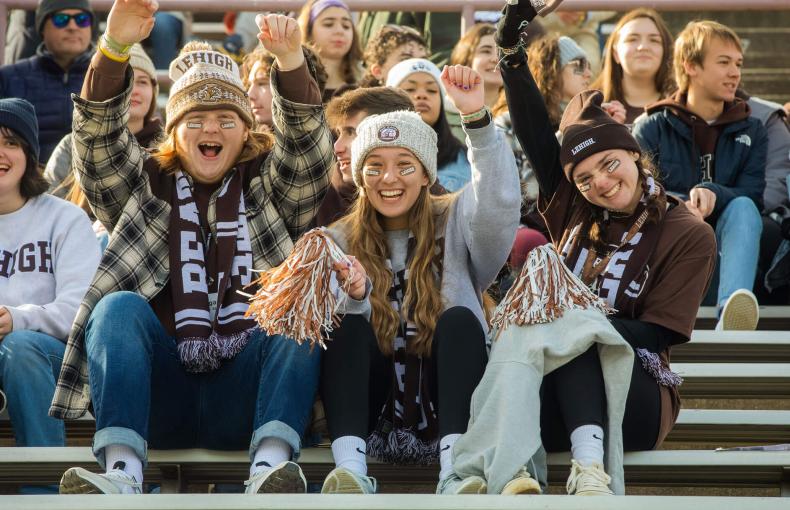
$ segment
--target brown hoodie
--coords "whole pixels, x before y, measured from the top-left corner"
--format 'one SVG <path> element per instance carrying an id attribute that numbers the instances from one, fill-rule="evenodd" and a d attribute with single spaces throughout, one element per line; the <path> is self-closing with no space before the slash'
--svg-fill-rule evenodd
<path id="1" fill-rule="evenodd" d="M 649 105 L 646 109 L 648 115 L 665 108 L 667 108 L 691 128 L 693 144 L 699 149 L 700 158 L 699 162 L 702 178 L 701 182 L 714 182 L 715 164 L 714 158 L 717 140 L 725 125 L 731 124 L 748 118 L 751 112 L 748 103 L 738 98 L 731 102 L 725 102 L 722 114 L 710 124 L 688 108 L 687 103 L 687 95 L 678 91 L 671 97 Z M 692 154 L 696 151 L 692 150 Z"/>

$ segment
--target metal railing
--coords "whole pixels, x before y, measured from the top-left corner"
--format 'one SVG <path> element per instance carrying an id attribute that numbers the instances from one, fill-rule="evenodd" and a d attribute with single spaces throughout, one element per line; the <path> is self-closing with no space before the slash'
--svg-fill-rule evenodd
<path id="1" fill-rule="evenodd" d="M 651 7 L 661 11 L 720 10 L 790 10 L 790 0 L 578 0 L 567 0 L 560 6 L 560 10 L 606 10 L 625 11 L 638 7 Z M 395 2 L 384 0 L 345 0 L 352 11 L 381 11 L 402 10 L 409 11 L 462 12 L 461 26 L 462 32 L 474 23 L 474 14 L 476 10 L 499 10 L 504 4 L 504 0 L 399 0 Z M 247 11 L 297 11 L 304 5 L 305 0 L 225 0 L 218 2 L 214 0 L 159 0 L 159 10 L 166 10 L 200 12 Z M 38 0 L 0 0 L 0 65 L 3 62 L 9 9 L 35 10 Z M 91 5 L 95 11 L 110 11 L 113 0 L 92 0 Z"/>

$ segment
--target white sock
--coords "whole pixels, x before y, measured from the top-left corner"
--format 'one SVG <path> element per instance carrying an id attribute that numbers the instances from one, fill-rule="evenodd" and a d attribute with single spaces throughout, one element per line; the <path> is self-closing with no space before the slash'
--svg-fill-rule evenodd
<path id="1" fill-rule="evenodd" d="M 341 467 L 363 476 L 367 476 L 366 451 L 366 443 L 364 439 L 354 436 L 343 436 L 332 441 L 331 447 L 336 467 Z"/>
<path id="2" fill-rule="evenodd" d="M 262 471 L 266 471 L 276 466 L 281 463 L 291 459 L 292 450 L 289 444 L 280 438 L 268 437 L 263 439 L 256 450 L 250 469 L 250 477 Z"/>
<path id="3" fill-rule="evenodd" d="M 137 456 L 132 448 L 122 445 L 113 444 L 106 446 L 104 450 L 105 456 L 106 472 L 108 473 L 114 469 L 120 469 L 134 477 L 137 482 L 142 484 L 143 480 L 142 462 Z M 132 487 L 124 487 L 124 492 L 133 492 Z"/>
<path id="4" fill-rule="evenodd" d="M 452 452 L 454 444 L 461 436 L 461 434 L 448 434 L 440 439 L 440 469 L 439 480 L 443 480 L 454 473 L 452 459 Z"/>
<path id="5" fill-rule="evenodd" d="M 604 452 L 603 444 L 604 432 L 600 426 L 594 425 L 583 425 L 571 432 L 570 437 L 572 458 L 584 467 L 595 463 L 603 464 Z"/>

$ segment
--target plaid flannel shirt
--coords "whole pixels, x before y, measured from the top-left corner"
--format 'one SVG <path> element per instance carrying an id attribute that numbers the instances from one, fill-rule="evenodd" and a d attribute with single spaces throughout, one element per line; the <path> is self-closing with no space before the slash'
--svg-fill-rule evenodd
<path id="1" fill-rule="evenodd" d="M 125 92 L 106 101 L 94 103 L 73 94 L 74 169 L 95 215 L 112 233 L 111 240 L 78 312 L 69 337 L 49 415 L 63 419 L 75 419 L 85 414 L 90 402 L 86 352 L 84 342 L 86 325 L 92 311 L 101 298 L 116 291 L 133 291 L 150 301 L 165 285 L 169 278 L 168 234 L 171 204 L 153 195 L 149 176 L 142 166 L 150 155 L 137 144 L 127 125 L 132 86 L 131 73 L 128 69 Z M 328 171 L 333 161 L 332 137 L 325 121 L 323 106 L 302 104 L 289 101 L 280 95 L 277 88 L 277 69 L 272 69 L 272 78 L 275 145 L 243 190 L 255 269 L 264 270 L 278 265 L 291 251 L 295 240 L 308 228 L 320 205 L 329 183 Z M 214 230 L 216 218 L 209 216 L 210 227 Z"/>

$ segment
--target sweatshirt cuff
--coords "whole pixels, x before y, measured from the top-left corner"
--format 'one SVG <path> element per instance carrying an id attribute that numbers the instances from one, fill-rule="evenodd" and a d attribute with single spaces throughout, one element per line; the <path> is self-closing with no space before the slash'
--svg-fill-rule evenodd
<path id="1" fill-rule="evenodd" d="M 359 315 L 363 315 L 368 321 L 370 318 L 371 308 L 370 299 L 370 295 L 372 291 L 372 280 L 368 277 L 366 277 L 365 293 L 361 300 L 357 300 L 346 294 L 344 294 L 344 311 L 346 314 Z"/>
<path id="2" fill-rule="evenodd" d="M 272 78 L 276 80 L 276 84 L 281 97 L 291 102 L 305 104 L 318 105 L 322 105 L 321 96 L 317 84 L 315 80 L 308 69 L 307 60 L 305 59 L 301 66 L 291 71 L 282 71 L 277 68 L 275 63 L 272 74 Z"/>
<path id="3" fill-rule="evenodd" d="M 105 56 L 101 51 L 97 50 L 93 56 L 83 84 L 81 93 L 81 97 L 90 101 L 102 102 L 119 95 L 126 89 L 126 71 L 129 66 L 129 61 L 119 62 L 113 60 Z"/>
<path id="4" fill-rule="evenodd" d="M 470 147 L 479 149 L 485 147 L 495 144 L 497 141 L 498 131 L 492 122 L 488 122 L 488 123 L 478 128 L 474 128 L 469 125 L 464 125 L 464 130 L 470 142 Z"/>
<path id="5" fill-rule="evenodd" d="M 30 315 L 23 310 L 18 307 L 8 306 L 3 305 L 5 309 L 10 313 L 12 321 L 12 327 L 11 331 L 17 331 L 35 329 L 30 327 L 28 316 Z"/>

